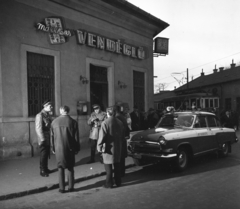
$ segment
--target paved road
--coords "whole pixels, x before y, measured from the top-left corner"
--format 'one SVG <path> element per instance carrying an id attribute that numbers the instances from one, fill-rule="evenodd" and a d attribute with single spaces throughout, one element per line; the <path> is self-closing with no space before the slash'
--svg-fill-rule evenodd
<path id="1" fill-rule="evenodd" d="M 216 154 L 212 154 L 206 157 L 197 159 L 194 162 L 185 172 L 177 173 L 172 170 L 171 166 L 165 165 L 153 165 L 142 167 L 135 167 L 128 169 L 128 174 L 124 177 L 122 187 L 110 189 L 103 189 L 102 186 L 104 182 L 104 176 L 93 179 L 76 184 L 76 192 L 72 193 L 60 194 L 57 189 L 50 191 L 37 194 L 0 202 L 0 208 L 3 209 L 7 208 L 11 209 L 15 209 L 19 208 L 23 209 L 47 208 L 51 209 L 59 208 L 63 209 L 76 208 L 117 209 L 130 209 L 134 208 L 143 209 L 155 208 L 168 209 L 181 209 L 185 208 L 194 209 L 240 209 L 240 142 L 233 147 L 233 153 L 226 158 L 218 158 Z"/>

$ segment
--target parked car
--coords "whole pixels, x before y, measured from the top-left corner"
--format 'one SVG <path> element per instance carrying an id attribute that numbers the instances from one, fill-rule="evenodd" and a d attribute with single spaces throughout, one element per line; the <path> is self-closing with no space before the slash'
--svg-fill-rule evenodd
<path id="1" fill-rule="evenodd" d="M 215 114 L 208 112 L 196 111 L 190 112 L 174 112 L 165 114 L 160 120 L 154 129 L 151 129 L 143 131 L 133 132 L 128 143 L 128 153 L 133 159 L 136 165 L 142 165 L 145 161 L 152 162 L 164 159 L 164 160 L 169 159 L 173 162 L 178 170 L 182 171 L 186 169 L 189 163 L 189 160 L 197 156 L 204 155 L 211 152 L 216 152 L 225 157 L 231 152 L 231 145 L 238 141 L 236 134 L 234 129 L 226 128 L 222 127 Z"/>

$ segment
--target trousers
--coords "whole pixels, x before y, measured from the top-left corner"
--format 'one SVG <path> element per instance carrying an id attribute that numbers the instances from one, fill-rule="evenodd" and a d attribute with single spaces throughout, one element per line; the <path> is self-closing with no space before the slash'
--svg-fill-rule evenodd
<path id="1" fill-rule="evenodd" d="M 58 171 L 59 183 L 59 189 L 64 190 L 65 190 L 65 169 L 62 167 L 58 167 Z M 71 168 L 67 168 L 68 170 L 68 189 L 70 190 L 74 188 L 74 169 L 72 166 Z"/>
<path id="2" fill-rule="evenodd" d="M 41 144 L 39 148 L 40 148 L 40 170 L 43 171 L 47 171 L 48 169 L 48 158 L 50 154 L 50 146 L 48 145 Z"/>
<path id="3" fill-rule="evenodd" d="M 104 164 L 104 165 L 106 172 L 106 181 L 105 185 L 108 187 L 112 187 L 113 185 L 113 173 L 114 175 L 115 184 L 118 186 L 122 185 L 121 184 L 121 168 L 120 163 L 116 163 L 112 164 Z M 113 166 L 114 168 L 114 174 L 113 171 Z"/>

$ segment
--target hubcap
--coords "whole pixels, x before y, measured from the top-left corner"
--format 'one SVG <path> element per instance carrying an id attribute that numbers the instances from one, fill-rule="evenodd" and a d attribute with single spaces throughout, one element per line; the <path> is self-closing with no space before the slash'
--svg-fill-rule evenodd
<path id="1" fill-rule="evenodd" d="M 179 155 L 179 163 L 180 167 L 184 167 L 186 164 L 186 154 L 183 152 L 182 151 Z"/>

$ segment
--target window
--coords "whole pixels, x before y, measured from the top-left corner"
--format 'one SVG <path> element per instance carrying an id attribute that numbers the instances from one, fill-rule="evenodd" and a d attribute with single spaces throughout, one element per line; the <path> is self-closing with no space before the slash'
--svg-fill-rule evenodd
<path id="1" fill-rule="evenodd" d="M 217 127 L 217 124 L 215 118 L 213 116 L 209 116 L 207 117 L 208 121 L 208 127 Z"/>
<path id="2" fill-rule="evenodd" d="M 212 98 L 209 99 L 210 104 L 209 108 L 210 106 L 211 108 L 214 107 L 213 100 Z"/>
<path id="3" fill-rule="evenodd" d="M 205 108 L 208 108 L 209 106 L 209 99 L 205 99 Z"/>
<path id="4" fill-rule="evenodd" d="M 200 116 L 198 117 L 199 121 L 199 126 L 202 127 L 207 127 L 206 119 L 205 116 Z"/>
<path id="5" fill-rule="evenodd" d="M 40 112 L 43 107 L 42 108 L 42 103 L 46 100 L 51 100 L 54 106 L 55 101 L 54 100 L 54 57 L 52 56 L 35 53 L 29 52 L 27 52 L 27 74 L 28 96 L 28 114 L 31 118 L 31 116 L 35 116 L 38 112 Z"/>

